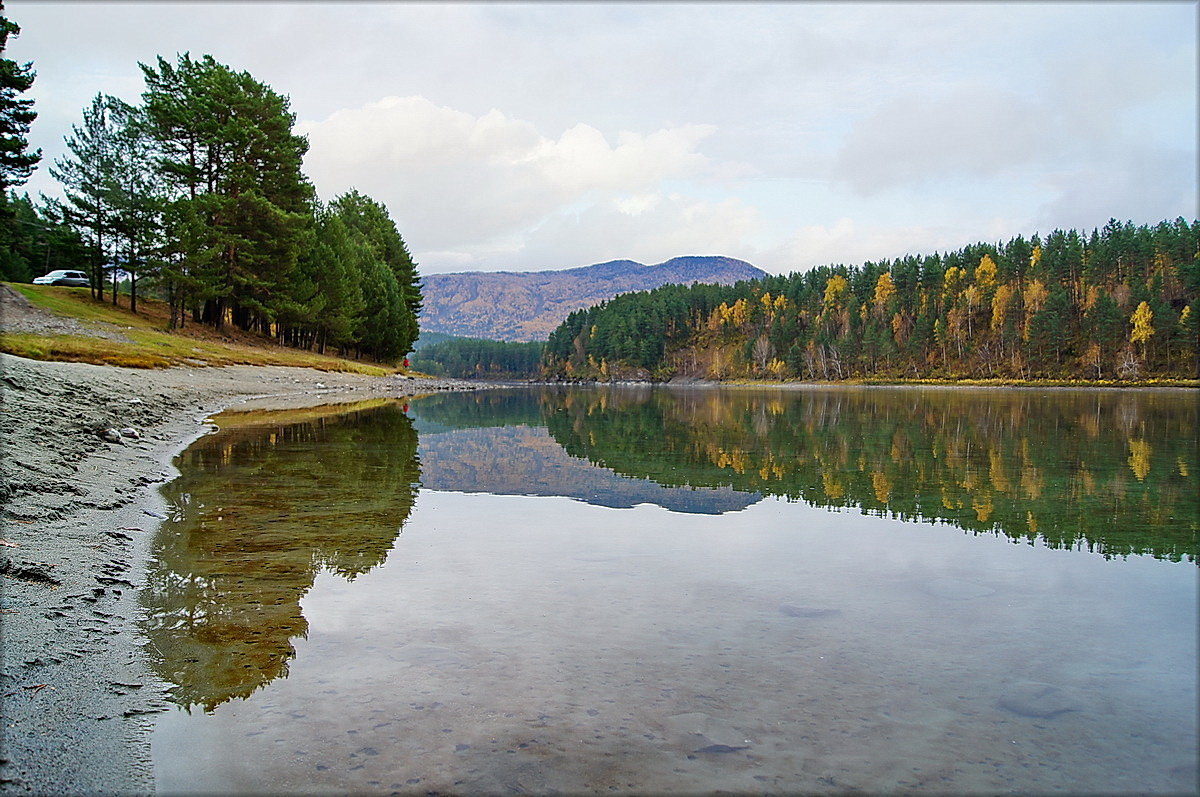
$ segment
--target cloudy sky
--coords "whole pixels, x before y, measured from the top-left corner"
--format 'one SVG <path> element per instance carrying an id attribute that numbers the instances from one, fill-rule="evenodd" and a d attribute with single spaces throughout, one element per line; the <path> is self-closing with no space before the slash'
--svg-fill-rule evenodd
<path id="1" fill-rule="evenodd" d="M 136 102 L 143 86 L 137 63 L 182 52 L 207 53 L 290 96 L 298 127 L 311 141 L 304 168 L 324 200 L 354 187 L 386 204 L 423 272 L 558 269 L 625 257 L 650 264 L 684 254 L 724 254 L 776 273 L 945 249 L 1060 228 L 1093 229 L 1112 217 L 1142 223 L 1197 214 L 1197 5 L 1193 3 L 668 3 L 664 4 L 578 3 L 57 3 L 8 0 L 6 14 L 24 28 L 7 55 L 35 62 L 37 119 L 30 137 L 50 160 L 63 154 L 62 138 L 98 91 Z M 59 192 L 43 167 L 26 186 L 34 194 Z"/>

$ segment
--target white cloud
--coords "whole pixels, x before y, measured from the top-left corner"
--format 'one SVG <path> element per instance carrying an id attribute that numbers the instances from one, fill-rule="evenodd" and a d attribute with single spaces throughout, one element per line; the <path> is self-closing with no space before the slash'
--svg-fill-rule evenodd
<path id="1" fill-rule="evenodd" d="M 358 108 L 339 110 L 323 120 L 302 122 L 296 129 L 309 137 L 310 149 L 304 168 L 327 198 L 353 187 L 385 203 L 414 248 L 431 251 L 495 246 L 495 238 L 519 234 L 567 206 L 616 193 L 627 195 L 652 191 L 663 181 L 702 176 L 714 166 L 696 147 L 715 129 L 705 125 L 685 125 L 644 133 L 622 131 L 613 145 L 600 131 L 585 124 L 576 124 L 554 138 L 541 133 L 530 122 L 514 119 L 495 109 L 480 116 L 436 104 L 421 96 L 385 98 Z"/>
<path id="2" fill-rule="evenodd" d="M 1101 226 L 1110 218 L 1147 223 L 1183 216 L 1194 219 L 1197 212 L 1197 160 L 1195 152 L 1167 151 L 1131 146 L 1122 156 L 1120 161 L 1105 165 L 1090 164 L 1055 177 L 1055 188 L 1047 202 L 1037 209 L 1037 222 L 1043 231 L 1058 228 L 1090 229 Z"/>
<path id="3" fill-rule="evenodd" d="M 51 161 L 62 152 L 62 136 L 96 92 L 137 100 L 142 85 L 136 63 L 179 52 L 208 53 L 287 94 L 313 145 L 305 169 L 326 199 L 355 186 L 387 204 L 424 270 L 575 266 L 615 256 L 646 260 L 705 250 L 741 257 L 774 272 L 826 262 L 855 262 L 1058 227 L 1102 225 L 1109 216 L 1150 222 L 1196 211 L 1196 5 L 1176 3 L 601 4 L 381 3 L 102 4 L 23 2 L 10 10 L 24 32 L 10 41 L 12 58 L 35 61 L 37 110 L 31 141 Z M 56 195 L 59 189 L 43 167 L 26 188 Z"/>
<path id="4" fill-rule="evenodd" d="M 993 72 L 952 73 L 943 81 L 924 80 L 876 105 L 858 118 L 843 137 L 832 165 L 832 178 L 861 198 L 884 194 L 898 198 L 961 195 L 970 187 L 981 210 L 1016 201 L 1035 184 L 1041 196 L 1025 210 L 1059 227 L 1092 223 L 1124 212 L 1147 223 L 1165 215 L 1195 212 L 1195 44 L 1176 40 L 1143 51 L 1139 58 L 1115 57 L 1111 44 L 1073 32 L 1057 47 L 1017 60 L 997 45 L 979 52 L 978 62 L 995 65 Z M 1025 63 L 1025 80 L 1015 81 L 1011 63 Z M 1133 47 L 1136 27 L 1121 42 Z"/>
<path id="5" fill-rule="evenodd" d="M 513 251 L 499 267 L 535 270 L 576 266 L 627 258 L 650 264 L 687 254 L 716 254 L 737 257 L 747 249 L 747 240 L 757 231 L 759 224 L 757 209 L 734 199 L 713 202 L 693 199 L 679 194 L 645 194 L 636 196 L 615 196 L 590 204 L 576 212 L 564 211 L 550 216 L 523 238 L 519 251 Z"/>
<path id="6" fill-rule="evenodd" d="M 620 198 L 615 201 L 615 206 L 617 210 L 629 216 L 637 216 L 654 210 L 662 200 L 662 195 L 647 193 Z"/>
<path id="7" fill-rule="evenodd" d="M 963 87 L 944 97 L 910 96 L 891 102 L 866 118 L 846 137 L 834 168 L 835 176 L 863 195 L 893 188 L 916 188 L 944 181 L 985 178 L 1018 171 L 1063 153 L 1062 120 L 1012 92 L 991 90 L 980 87 Z"/>
<path id="8" fill-rule="evenodd" d="M 847 216 L 829 225 L 811 225 L 800 227 L 780 244 L 761 251 L 753 262 L 766 270 L 777 273 L 806 270 L 815 266 L 840 264 L 858 265 L 868 261 L 897 258 L 909 254 L 926 254 L 960 248 L 976 241 L 1006 238 L 1026 231 L 1001 219 L 990 220 L 983 229 L 960 230 L 947 226 L 862 226 Z"/>
<path id="9" fill-rule="evenodd" d="M 595 189 L 628 191 L 654 185 L 664 179 L 695 176 L 704 172 L 709 165 L 707 158 L 694 150 L 701 140 L 716 130 L 711 125 L 692 125 L 660 130 L 645 136 L 623 130 L 619 135 L 617 147 L 611 147 L 599 130 L 584 124 L 578 124 L 563 133 L 557 141 L 543 140 L 528 161 L 551 182 L 568 191 L 580 193 Z"/>

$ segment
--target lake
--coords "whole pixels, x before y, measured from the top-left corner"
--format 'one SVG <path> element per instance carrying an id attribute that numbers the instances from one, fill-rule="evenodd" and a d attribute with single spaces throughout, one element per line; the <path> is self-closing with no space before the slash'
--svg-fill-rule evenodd
<path id="1" fill-rule="evenodd" d="M 159 791 L 486 793 L 609 792 L 1194 792 L 1197 788 L 1197 603 L 1200 524 L 1196 392 L 900 388 L 748 389 L 507 388 L 272 413 L 227 413 L 177 460 L 181 476 L 163 489 L 171 509 L 156 536 L 142 601 L 147 652 L 178 708 L 160 716 L 152 738 Z"/>

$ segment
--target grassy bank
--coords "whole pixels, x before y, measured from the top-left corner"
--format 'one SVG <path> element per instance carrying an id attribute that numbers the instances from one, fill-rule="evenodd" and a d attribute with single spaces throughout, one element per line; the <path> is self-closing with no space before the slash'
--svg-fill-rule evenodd
<path id="1" fill-rule="evenodd" d="M 64 318 L 70 318 L 86 326 L 122 337 L 126 340 L 75 334 L 45 334 L 22 332 L 0 332 L 0 351 L 30 359 L 80 362 L 142 368 L 158 368 L 184 364 L 196 366 L 253 365 L 282 365 L 379 376 L 398 372 L 395 367 L 325 355 L 280 346 L 268 337 L 229 328 L 219 331 L 205 325 L 189 323 L 181 329 L 169 330 L 169 308 L 161 301 L 139 297 L 137 314 L 128 310 L 128 296 L 119 296 L 118 305 L 94 300 L 87 289 L 4 283 L 37 307 Z"/>

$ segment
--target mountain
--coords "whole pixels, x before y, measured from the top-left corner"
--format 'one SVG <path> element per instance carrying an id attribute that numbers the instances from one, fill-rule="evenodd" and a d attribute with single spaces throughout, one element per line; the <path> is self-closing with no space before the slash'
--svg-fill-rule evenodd
<path id="1" fill-rule="evenodd" d="M 766 273 L 744 261 L 720 256 L 687 256 L 648 266 L 628 259 L 569 269 L 532 272 L 466 272 L 423 276 L 424 307 L 420 320 L 422 333 L 439 332 L 453 335 L 513 341 L 543 340 L 573 311 L 594 305 L 621 293 L 651 289 L 666 284 L 718 283 L 727 284 L 764 277 Z"/>
<path id="2" fill-rule="evenodd" d="M 714 487 L 664 486 L 648 478 L 625 476 L 566 453 L 544 427 L 520 426 L 428 431 L 418 421 L 416 426 L 420 432 L 421 487 L 432 490 L 504 495 L 563 496 L 597 506 L 628 508 L 645 503 L 654 504 L 675 512 L 714 515 L 742 510 L 763 499 L 759 492 L 739 491 L 723 485 Z M 421 401 L 411 405 L 419 419 Z"/>

